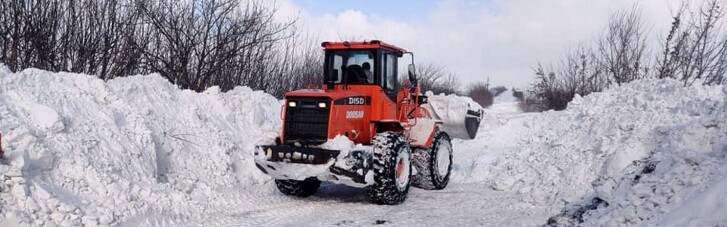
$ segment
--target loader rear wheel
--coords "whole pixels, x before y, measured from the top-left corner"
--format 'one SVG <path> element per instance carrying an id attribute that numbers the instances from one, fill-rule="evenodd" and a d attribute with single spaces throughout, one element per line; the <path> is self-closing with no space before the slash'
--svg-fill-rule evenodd
<path id="1" fill-rule="evenodd" d="M 448 184 L 451 172 L 453 151 L 450 138 L 448 134 L 441 131 L 436 131 L 433 139 L 431 149 L 418 149 L 413 155 L 413 164 L 417 169 L 417 173 L 412 176 L 412 184 L 423 189 L 436 190 L 444 189 Z"/>
<path id="2" fill-rule="evenodd" d="M 286 195 L 300 197 L 308 197 L 316 193 L 319 187 L 320 187 L 321 181 L 313 178 L 309 178 L 303 181 L 293 180 L 280 180 L 276 179 L 275 181 L 276 185 L 280 192 Z"/>
<path id="3" fill-rule="evenodd" d="M 373 140 L 374 152 L 373 164 L 374 174 L 374 181 L 373 185 L 367 187 L 368 195 L 373 203 L 384 205 L 392 205 L 399 204 L 406 200 L 410 186 L 411 174 L 411 160 L 410 162 L 411 151 L 407 139 L 399 133 L 393 132 L 384 132 L 376 135 Z"/>

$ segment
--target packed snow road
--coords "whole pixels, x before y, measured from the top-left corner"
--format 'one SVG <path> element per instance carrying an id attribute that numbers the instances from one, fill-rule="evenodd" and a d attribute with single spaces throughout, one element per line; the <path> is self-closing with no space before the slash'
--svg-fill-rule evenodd
<path id="1" fill-rule="evenodd" d="M 273 185 L 268 184 L 248 191 L 231 189 L 223 200 L 219 201 L 200 219 L 186 220 L 162 214 L 147 213 L 126 223 L 130 226 L 172 226 L 183 225 L 206 226 L 370 226 L 383 224 L 398 226 L 534 226 L 543 224 L 548 214 L 520 200 L 514 193 L 493 191 L 482 185 L 472 184 L 453 184 L 440 191 L 411 190 L 407 202 L 396 206 L 384 206 L 371 204 L 365 195 L 366 190 L 331 184 L 322 186 L 316 195 L 303 199 L 287 197 L 277 192 Z"/>

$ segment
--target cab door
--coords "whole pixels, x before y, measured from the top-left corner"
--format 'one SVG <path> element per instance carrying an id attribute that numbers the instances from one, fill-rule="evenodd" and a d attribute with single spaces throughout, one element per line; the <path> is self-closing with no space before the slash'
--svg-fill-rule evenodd
<path id="1" fill-rule="evenodd" d="M 387 97 L 393 102 L 397 102 L 398 84 L 397 76 L 398 74 L 398 57 L 395 53 L 388 51 L 382 51 L 379 62 L 381 62 L 380 73 L 381 77 L 379 81 L 382 88 Z"/>

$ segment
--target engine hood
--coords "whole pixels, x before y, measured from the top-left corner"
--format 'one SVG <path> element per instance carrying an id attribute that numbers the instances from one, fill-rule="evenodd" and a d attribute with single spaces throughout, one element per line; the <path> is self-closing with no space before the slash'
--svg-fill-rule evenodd
<path id="1" fill-rule="evenodd" d="M 367 96 L 370 94 L 365 90 L 360 90 L 353 88 L 351 89 L 337 89 L 333 90 L 315 89 L 303 89 L 289 92 L 285 94 L 285 98 L 292 97 L 324 97 L 329 98 L 332 100 L 336 100 L 348 97 L 355 96 Z"/>

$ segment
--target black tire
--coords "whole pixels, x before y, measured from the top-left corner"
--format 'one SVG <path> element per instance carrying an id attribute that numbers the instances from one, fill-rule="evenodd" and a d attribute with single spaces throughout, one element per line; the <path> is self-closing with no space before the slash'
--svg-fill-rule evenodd
<path id="1" fill-rule="evenodd" d="M 280 192 L 286 195 L 300 197 L 308 197 L 316 193 L 319 187 L 320 187 L 321 181 L 313 178 L 309 178 L 303 181 L 293 180 L 275 180 L 276 185 Z"/>
<path id="2" fill-rule="evenodd" d="M 450 138 L 447 133 L 441 131 L 437 131 L 433 139 L 431 149 L 418 149 L 414 152 L 412 161 L 417 170 L 416 174 L 412 176 L 412 184 L 420 188 L 431 190 L 440 190 L 445 188 L 448 184 L 451 173 L 453 152 Z M 437 155 L 441 152 L 448 152 L 448 163 L 446 163 L 446 160 L 440 165 L 438 158 L 447 158 L 447 157 Z M 445 166 L 446 170 L 439 171 L 444 167 Z M 443 153 L 441 154 L 447 156 L 447 155 Z"/>
<path id="3" fill-rule="evenodd" d="M 367 187 L 369 197 L 373 203 L 384 205 L 392 205 L 399 204 L 406 200 L 411 182 L 411 151 L 407 139 L 399 133 L 393 132 L 384 132 L 376 135 L 373 140 L 374 152 L 373 163 L 374 177 L 374 181 L 373 185 Z M 399 171 L 399 178 L 397 178 L 397 171 L 401 161 L 401 168 Z"/>

